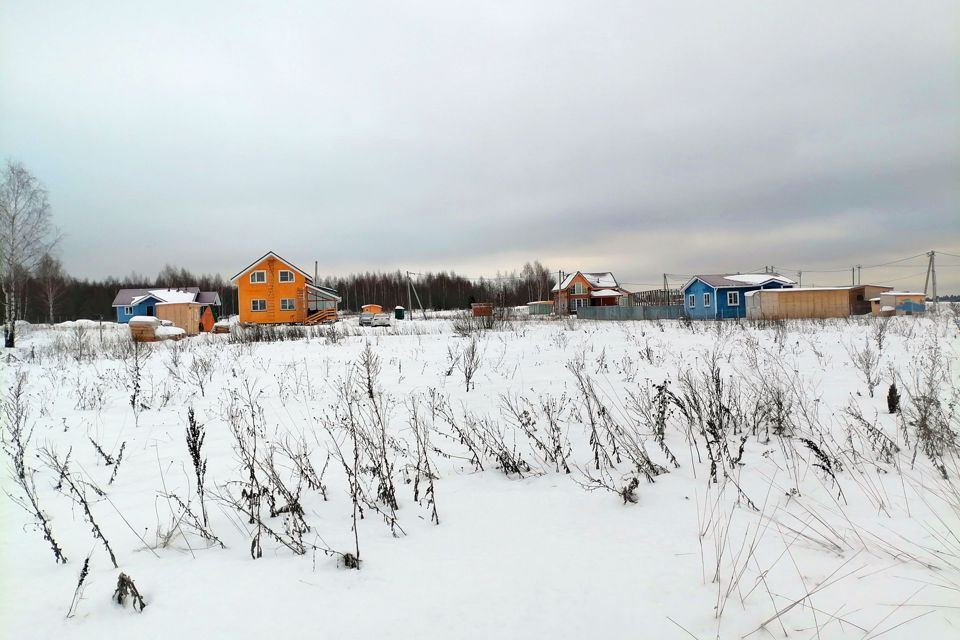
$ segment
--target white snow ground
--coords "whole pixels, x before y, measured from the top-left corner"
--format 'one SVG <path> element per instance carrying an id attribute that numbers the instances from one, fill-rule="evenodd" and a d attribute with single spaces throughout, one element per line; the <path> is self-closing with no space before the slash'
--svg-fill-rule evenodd
<path id="1" fill-rule="evenodd" d="M 933 456 L 949 477 L 945 480 L 921 447 L 913 462 L 919 392 L 933 389 L 938 398 L 926 421 L 957 435 L 959 328 L 948 312 L 941 318 L 894 318 L 888 323 L 873 398 L 850 353 L 876 346 L 876 320 L 793 322 L 783 325 L 519 321 L 478 335 L 479 368 L 467 392 L 461 365 L 470 340 L 455 334 L 451 320 L 408 321 L 387 329 L 360 329 L 353 320 L 294 341 L 235 344 L 224 334 L 149 345 L 141 379 L 139 412 L 131 408 L 133 356 L 123 326 L 76 323 L 55 327 L 25 327 L 18 348 L 1 354 L 5 393 L 25 373 L 31 430 L 25 461 L 53 534 L 69 561 L 59 565 L 30 514 L 8 498 L 0 500 L 0 636 L 12 638 L 263 638 L 291 636 L 345 638 L 691 638 L 960 638 L 960 470 L 954 445 Z M 302 486 L 304 556 L 263 535 L 261 558 L 251 559 L 252 526 L 218 497 L 244 480 L 229 421 L 231 401 L 251 386 L 262 414 L 261 457 L 271 444 L 304 442 L 318 475 L 325 465 L 333 436 L 353 461 L 339 388 L 368 343 L 381 361 L 375 396 L 386 417 L 387 445 L 399 506 L 397 536 L 369 506 L 357 529 L 362 566 L 358 572 L 311 546 L 356 553 L 347 474 L 334 456 L 323 474 L 327 494 Z M 704 372 L 715 352 L 732 427 L 723 436 L 737 462 L 721 462 L 716 485 L 709 482 L 708 437 L 689 426 L 676 405 L 669 405 L 664 442 L 681 466 L 674 469 L 630 398 L 663 381 L 683 401 L 681 377 Z M 188 406 L 206 428 L 208 527 L 227 545 L 224 550 L 196 535 L 168 494 L 175 494 L 198 511 L 195 476 L 185 442 Z M 493 451 L 482 453 L 478 472 L 451 425 L 429 407 L 430 394 L 445 401 L 459 429 L 486 422 L 532 470 L 507 476 Z M 547 441 L 544 401 L 560 403 L 559 438 L 573 472 L 561 473 L 503 407 L 503 394 L 532 402 L 526 430 Z M 438 525 L 432 524 L 430 504 L 413 502 L 416 439 L 410 425 L 411 402 L 429 427 Z M 65 457 L 118 561 L 117 570 L 80 509 L 38 452 L 41 447 Z M 636 504 L 589 482 L 598 475 L 589 436 L 591 416 L 610 455 L 609 437 L 619 439 L 620 460 L 603 475 L 616 491 L 637 477 Z M 121 570 L 133 579 L 148 604 L 142 614 L 110 600 Z M 629 442 L 640 442 L 653 462 L 668 469 L 649 483 L 626 459 Z M 888 414 L 885 393 L 895 376 L 903 396 L 904 416 Z M 572 368 L 594 385 L 599 405 L 585 405 Z M 2 488 L 14 499 L 23 500 L 7 455 Z M 82 564 L 90 553 L 90 573 L 68 619 Z M 276 454 L 286 485 L 298 485 L 292 463 Z M 263 522 L 282 535 L 288 516 L 270 518 L 264 505 Z M 370 398 L 361 388 L 352 408 L 368 418 Z M 377 482 L 361 469 L 364 486 L 376 506 Z M 119 466 L 106 464 L 90 439 L 115 459 L 123 451 Z M 4 448 L 11 451 L 9 411 L 4 418 Z M 829 458 L 824 464 L 802 439 L 808 439 Z M 778 421 L 787 431 L 782 437 L 767 432 Z M 888 455 L 880 432 L 900 449 Z M 202 395 L 191 368 L 205 381 Z"/>

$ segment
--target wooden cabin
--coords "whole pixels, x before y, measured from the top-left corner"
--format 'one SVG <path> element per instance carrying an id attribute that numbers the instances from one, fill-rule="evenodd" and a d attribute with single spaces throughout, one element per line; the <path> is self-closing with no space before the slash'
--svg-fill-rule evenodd
<path id="1" fill-rule="evenodd" d="M 773 273 L 745 274 L 701 274 L 693 276 L 682 288 L 684 304 L 684 312 L 687 317 L 693 319 L 726 319 L 747 317 L 747 294 L 760 290 L 788 288 L 795 286 L 794 281 L 781 275 Z"/>
<path id="2" fill-rule="evenodd" d="M 838 318 L 870 313 L 869 298 L 891 288 L 872 285 L 859 285 L 857 286 L 785 288 L 762 289 L 749 291 L 745 294 L 747 318 L 768 320 Z"/>
<path id="3" fill-rule="evenodd" d="M 341 299 L 334 290 L 316 285 L 313 276 L 271 251 L 256 260 L 230 279 L 238 287 L 239 319 L 242 324 L 316 324 L 324 322 L 334 322 L 338 319 L 337 308 Z"/>
<path id="4" fill-rule="evenodd" d="M 371 313 L 376 314 L 383 313 L 383 307 L 378 304 L 365 304 L 360 307 L 362 313 Z"/>
<path id="5" fill-rule="evenodd" d="M 575 313 L 579 308 L 591 306 L 626 306 L 630 304 L 631 293 L 621 287 L 612 273 L 608 272 L 577 272 L 566 275 L 562 280 L 552 287 L 553 301 L 557 312 L 562 314 Z"/>

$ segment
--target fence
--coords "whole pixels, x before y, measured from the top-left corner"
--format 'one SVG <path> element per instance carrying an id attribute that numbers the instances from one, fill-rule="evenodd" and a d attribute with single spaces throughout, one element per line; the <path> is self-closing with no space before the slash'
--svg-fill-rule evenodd
<path id="1" fill-rule="evenodd" d="M 679 319 L 683 314 L 683 307 L 679 305 L 661 305 L 659 306 L 599 306 L 583 307 L 577 310 L 577 317 L 581 319 L 622 321 L 627 320 L 648 320 Z"/>

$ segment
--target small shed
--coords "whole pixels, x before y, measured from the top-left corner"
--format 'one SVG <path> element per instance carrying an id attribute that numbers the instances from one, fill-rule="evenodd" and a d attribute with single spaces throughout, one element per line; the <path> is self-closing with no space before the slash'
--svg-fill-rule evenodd
<path id="1" fill-rule="evenodd" d="M 926 309 L 925 294 L 916 292 L 910 292 L 888 291 L 881 294 L 878 299 L 871 299 L 873 314 L 879 316 L 912 315 L 925 313 Z"/>
<path id="2" fill-rule="evenodd" d="M 158 319 L 165 320 L 169 320 L 174 326 L 184 330 L 187 335 L 197 335 L 201 329 L 201 304 L 193 302 L 178 302 L 174 303 L 158 303 L 156 306 L 156 315 Z"/>
<path id="3" fill-rule="evenodd" d="M 378 314 L 383 312 L 383 307 L 378 304 L 365 304 L 360 307 L 362 313 L 369 313 Z"/>
<path id="4" fill-rule="evenodd" d="M 552 315 L 554 312 L 554 301 L 550 300 L 546 301 L 534 301 L 526 303 L 530 315 Z"/>
<path id="5" fill-rule="evenodd" d="M 395 306 L 394 313 L 395 319 L 402 320 L 405 318 L 405 308 L 401 306 Z"/>
<path id="6" fill-rule="evenodd" d="M 492 316 L 494 307 L 493 303 L 472 303 L 471 306 L 473 317 L 479 317 Z"/>

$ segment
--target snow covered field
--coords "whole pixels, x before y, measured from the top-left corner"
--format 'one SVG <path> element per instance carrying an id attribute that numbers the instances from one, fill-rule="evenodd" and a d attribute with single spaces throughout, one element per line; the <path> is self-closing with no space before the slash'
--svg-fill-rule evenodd
<path id="1" fill-rule="evenodd" d="M 253 342 L 278 335 L 212 335 L 133 347 L 123 326 L 80 323 L 25 329 L 16 350 L 3 352 L 5 493 L 0 505 L 0 636 L 12 638 L 512 638 L 960 638 L 960 405 L 960 322 L 947 308 L 940 317 L 756 324 L 523 320 L 472 333 L 453 319 L 407 321 L 390 328 L 361 329 L 353 319 L 295 340 Z M 130 577 L 146 602 L 142 613 L 112 600 L 120 572 Z M 888 411 L 888 389 L 895 380 L 901 397 L 899 414 Z M 188 442 L 191 435 L 203 476 L 203 494 Z M 46 540 L 37 516 L 47 521 L 52 540 Z M 54 543 L 68 562 L 55 562 Z M 89 571 L 76 592 L 86 557 Z"/>

